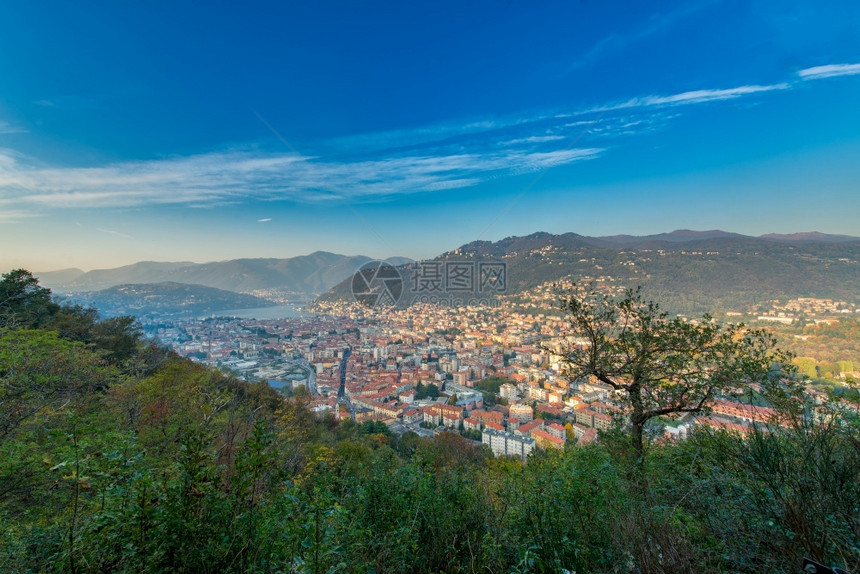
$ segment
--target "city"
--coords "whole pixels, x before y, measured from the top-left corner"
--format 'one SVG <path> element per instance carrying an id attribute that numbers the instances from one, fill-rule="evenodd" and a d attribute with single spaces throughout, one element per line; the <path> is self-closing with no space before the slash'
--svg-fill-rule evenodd
<path id="1" fill-rule="evenodd" d="M 264 381 L 289 396 L 306 391 L 310 408 L 321 416 L 383 422 L 397 435 L 409 431 L 428 437 L 441 432 L 455 432 L 489 447 L 496 456 L 515 456 L 525 460 L 532 449 L 565 448 L 566 443 L 585 445 L 597 439 L 599 432 L 625 425 L 625 412 L 614 403 L 614 389 L 596 380 L 569 380 L 559 356 L 549 350 L 570 339 L 565 318 L 551 305 L 560 288 L 571 288 L 571 282 L 536 289 L 513 300 L 504 297 L 497 306 L 470 306 L 459 308 L 422 303 L 403 309 L 364 306 L 356 303 L 318 304 L 319 314 L 294 318 L 257 320 L 223 317 L 175 320 L 168 326 L 161 320 L 146 330 L 185 357 L 227 370 L 247 380 Z M 749 422 L 768 423 L 775 414 L 766 407 L 744 404 L 727 396 L 717 401 L 709 415 L 684 415 L 660 420 L 666 440 L 684 439 L 698 425 L 746 432 Z M 807 298 L 774 305 L 769 314 L 728 312 L 728 319 L 792 322 L 800 312 L 814 323 L 838 321 L 837 317 L 857 311 L 848 303 Z M 820 401 L 827 399 L 823 390 L 808 389 Z M 614 283 L 612 277 L 597 279 L 601 283 Z"/>

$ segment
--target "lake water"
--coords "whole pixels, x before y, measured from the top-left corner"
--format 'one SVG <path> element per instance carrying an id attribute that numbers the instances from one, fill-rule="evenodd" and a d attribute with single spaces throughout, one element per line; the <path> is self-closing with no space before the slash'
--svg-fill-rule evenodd
<path id="1" fill-rule="evenodd" d="M 287 304 L 268 307 L 228 310 L 209 314 L 206 316 L 236 317 L 246 319 L 274 319 L 304 317 L 312 316 L 312 314 L 304 312 L 295 305 Z"/>

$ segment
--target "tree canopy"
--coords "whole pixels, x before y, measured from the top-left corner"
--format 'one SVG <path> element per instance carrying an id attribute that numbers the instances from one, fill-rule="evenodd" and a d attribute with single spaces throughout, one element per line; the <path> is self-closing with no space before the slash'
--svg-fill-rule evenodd
<path id="1" fill-rule="evenodd" d="M 532 452 L 527 461 L 493 455 L 487 447 L 446 431 L 427 439 L 409 431 L 398 436 L 379 421 L 356 422 L 313 413 L 307 391 L 285 400 L 265 383 L 247 383 L 143 341 L 129 319 L 104 323 L 91 311 L 64 307 L 38 328 L 8 325 L 0 329 L 0 562 L 8 572 L 375 572 L 382 573 L 639 572 L 644 573 L 797 572 L 804 555 L 855 572 L 860 566 L 860 455 L 857 411 L 839 401 L 815 405 L 798 393 L 774 404 L 787 418 L 745 434 L 703 430 L 678 443 L 653 442 L 643 469 L 651 489 L 630 478 L 634 467 L 605 436 L 591 445 Z M 607 379 L 629 385 L 620 349 L 658 355 L 656 342 L 627 340 L 634 335 L 606 330 L 604 351 L 615 349 L 617 362 L 599 363 Z M 744 376 L 754 381 L 773 352 L 762 342 L 764 355 Z M 730 338 L 743 352 L 748 331 L 737 329 Z M 653 326 L 639 332 L 658 340 L 673 340 Z M 672 377 L 638 379 L 653 386 Z M 658 312 L 650 322 L 672 321 Z M 661 368 L 658 358 L 641 364 Z M 576 350 L 587 350 L 583 337 Z"/>
<path id="2" fill-rule="evenodd" d="M 771 384 L 791 369 L 790 356 L 775 348 L 775 339 L 764 331 L 745 328 L 742 324 L 721 326 L 706 315 L 696 322 L 669 316 L 656 302 L 645 300 L 640 289 L 627 289 L 620 295 L 609 295 L 594 288 L 580 289 L 562 296 L 560 305 L 569 323 L 572 342 L 557 350 L 565 366 L 564 374 L 572 381 L 595 379 L 614 389 L 614 397 L 623 407 L 631 425 L 632 444 L 639 458 L 644 454 L 643 430 L 648 421 L 659 416 L 699 412 L 708 408 L 708 404 L 718 393 L 743 391 L 753 385 Z"/>
<path id="3" fill-rule="evenodd" d="M 56 313 L 60 307 L 52 301 L 50 290 L 39 285 L 37 280 L 29 271 L 22 269 L 17 269 L 5 274 L 0 279 L 0 327 L 30 327 L 42 324 L 52 315 Z"/>

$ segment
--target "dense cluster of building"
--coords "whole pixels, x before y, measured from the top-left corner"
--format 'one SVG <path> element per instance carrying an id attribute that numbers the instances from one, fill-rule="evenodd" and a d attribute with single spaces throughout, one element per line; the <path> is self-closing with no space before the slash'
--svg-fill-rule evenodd
<path id="1" fill-rule="evenodd" d="M 334 314 L 267 320 L 216 318 L 183 321 L 154 327 L 153 333 L 186 356 L 232 370 L 242 377 L 264 379 L 290 393 L 303 386 L 309 391 L 312 409 L 342 418 L 385 421 L 396 433 L 410 430 L 426 436 L 441 432 L 458 432 L 489 447 L 495 454 L 524 458 L 535 449 L 563 449 L 567 443 L 587 444 L 597 439 L 599 433 L 627 420 L 610 386 L 590 379 L 569 380 L 557 355 L 548 350 L 563 344 L 578 344 L 566 332 L 566 324 L 559 317 L 525 311 L 521 305 L 483 306 L 452 308 L 436 305 L 419 305 L 404 309 L 370 310 L 349 306 Z M 745 408 L 730 401 L 717 401 L 711 416 L 667 421 L 666 437 L 684 439 L 696 423 L 732 429 L 771 416 L 763 407 Z"/>
<path id="2" fill-rule="evenodd" d="M 860 312 L 855 304 L 826 298 L 798 298 L 782 303 L 778 300 L 772 302 L 772 307 L 768 312 L 756 316 L 757 320 L 761 321 L 787 324 L 791 324 L 802 318 L 810 322 L 819 323 L 838 323 L 838 316 L 842 316 Z"/>

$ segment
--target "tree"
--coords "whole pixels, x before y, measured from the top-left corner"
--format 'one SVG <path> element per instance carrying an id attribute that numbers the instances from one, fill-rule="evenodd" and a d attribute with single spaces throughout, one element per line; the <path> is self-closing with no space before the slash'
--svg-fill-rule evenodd
<path id="1" fill-rule="evenodd" d="M 419 381 L 418 385 L 416 387 L 416 399 L 422 399 L 429 398 L 434 399 L 439 396 L 439 390 L 437 386 L 433 383 L 429 383 L 426 385 Z"/>
<path id="2" fill-rule="evenodd" d="M 75 400 L 106 388 L 115 377 L 116 373 L 102 366 L 97 355 L 87 350 L 83 344 L 60 339 L 55 332 L 36 330 L 18 329 L 0 335 L 0 444 L 13 437 L 18 428 L 29 420 L 41 415 L 41 424 L 45 425 L 45 419 L 62 411 Z"/>
<path id="3" fill-rule="evenodd" d="M 0 327 L 29 327 L 38 326 L 59 310 L 59 306 L 51 300 L 51 291 L 46 288 L 39 286 L 38 281 L 30 272 L 23 269 L 16 269 L 0 276 Z"/>
<path id="4" fill-rule="evenodd" d="M 747 329 L 742 325 L 719 325 L 707 314 L 700 321 L 688 322 L 663 312 L 657 303 L 643 299 L 641 288 L 627 290 L 620 296 L 607 295 L 593 288 L 581 289 L 561 295 L 561 306 L 569 323 L 574 343 L 562 345 L 560 352 L 566 375 L 571 381 L 593 377 L 612 388 L 629 416 L 632 444 L 640 466 L 644 455 L 643 430 L 652 418 L 680 413 L 697 413 L 707 410 L 709 401 L 718 393 L 743 391 L 753 384 L 763 384 L 775 381 L 792 368 L 788 354 L 774 348 L 776 340 L 764 331 Z"/>

